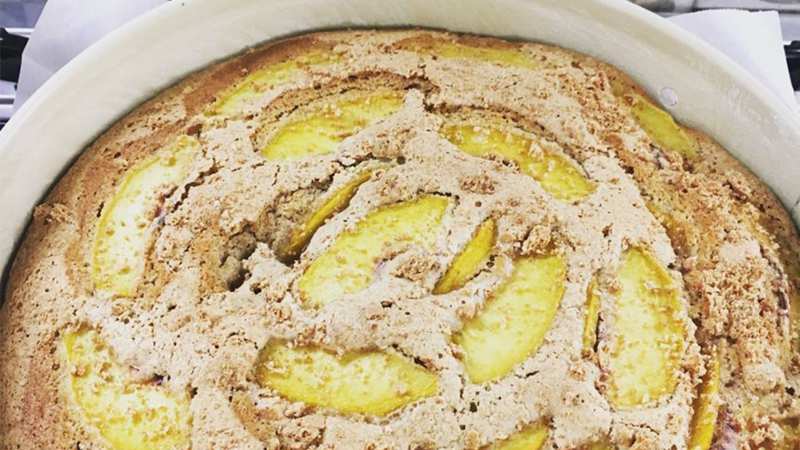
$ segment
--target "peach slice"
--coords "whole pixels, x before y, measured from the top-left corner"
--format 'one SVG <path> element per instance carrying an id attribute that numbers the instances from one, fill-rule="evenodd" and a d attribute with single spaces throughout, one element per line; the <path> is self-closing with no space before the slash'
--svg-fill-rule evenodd
<path id="1" fill-rule="evenodd" d="M 597 328 L 599 320 L 600 304 L 600 298 L 597 292 L 597 281 L 593 277 L 587 289 L 586 313 L 583 337 L 583 351 L 590 352 L 594 350 L 597 339 Z"/>
<path id="2" fill-rule="evenodd" d="M 397 409 L 421 399 L 435 395 L 438 391 L 438 380 L 435 374 L 405 358 L 389 352 L 375 351 L 346 353 L 340 356 L 320 348 L 306 347 L 291 347 L 281 342 L 272 342 L 261 351 L 256 369 L 257 380 L 261 386 L 271 388 L 289 401 L 300 401 L 311 405 L 329 408 L 345 413 L 356 413 L 383 416 Z"/>
<path id="3" fill-rule="evenodd" d="M 434 294 L 443 294 L 464 286 L 469 280 L 473 278 L 476 274 L 486 262 L 490 254 L 495 242 L 495 223 L 493 219 L 489 218 L 482 223 L 473 237 L 462 250 L 453 260 L 449 268 L 436 284 L 433 291 Z"/>
<path id="4" fill-rule="evenodd" d="M 800 292 L 796 292 L 790 296 L 789 306 L 790 310 L 789 314 L 792 331 L 792 344 L 795 349 L 800 348 Z"/>
<path id="5" fill-rule="evenodd" d="M 631 87 L 618 80 L 611 82 L 613 92 L 616 96 L 624 99 L 624 103 L 628 104 L 635 119 L 656 145 L 666 150 L 675 151 L 690 159 L 696 157 L 699 147 L 698 142 L 666 111 L 658 107 L 646 97 L 637 92 Z"/>
<path id="6" fill-rule="evenodd" d="M 548 428 L 542 424 L 536 424 L 527 427 L 506 439 L 490 446 L 488 450 L 538 450 L 542 448 L 548 436 L 549 432 Z"/>
<path id="7" fill-rule="evenodd" d="M 624 253 L 617 275 L 620 287 L 616 299 L 610 357 L 610 380 L 608 396 L 611 404 L 618 409 L 637 407 L 659 399 L 674 392 L 682 353 L 684 349 L 685 331 L 681 316 L 685 313 L 678 289 L 667 270 L 647 252 L 638 248 L 631 248 Z"/>
<path id="8" fill-rule="evenodd" d="M 594 442 L 585 447 L 585 450 L 614 450 L 618 447 L 609 443 L 607 439 L 602 439 L 602 440 Z"/>
<path id="9" fill-rule="evenodd" d="M 557 199 L 572 202 L 582 199 L 594 191 L 594 184 L 587 179 L 579 168 L 565 156 L 542 148 L 532 153 L 532 146 L 536 143 L 521 131 L 501 124 L 494 124 L 478 126 L 467 123 L 446 123 L 440 131 L 442 135 L 464 152 L 473 156 L 484 158 L 499 157 L 516 163 L 521 171 L 538 181 L 544 190 Z"/>
<path id="10" fill-rule="evenodd" d="M 351 180 L 330 195 L 320 207 L 312 213 L 303 224 L 292 232 L 287 243 L 282 246 L 278 246 L 275 251 L 280 260 L 289 261 L 298 257 L 316 232 L 328 219 L 348 206 L 350 201 L 361 185 L 371 178 L 372 171 L 365 171 L 358 174 Z"/>
<path id="11" fill-rule="evenodd" d="M 188 448 L 190 444 L 191 420 L 188 395 L 171 392 L 153 382 L 132 382 L 127 371 L 117 363 L 111 350 L 101 339 L 95 331 L 84 329 L 66 334 L 63 339 L 66 361 L 70 373 L 69 381 L 72 397 L 87 422 L 96 428 L 112 449 L 119 450 L 178 449 Z"/>
<path id="12" fill-rule="evenodd" d="M 356 292 L 365 288 L 372 282 L 375 268 L 389 247 L 396 248 L 418 245 L 431 250 L 449 201 L 446 197 L 434 195 L 426 195 L 415 199 L 381 207 L 369 214 L 357 223 L 352 230 L 346 231 L 337 237 L 330 247 L 311 263 L 298 282 L 301 298 L 306 306 L 321 307 L 347 294 Z"/>
<path id="13" fill-rule="evenodd" d="M 315 50 L 286 61 L 267 65 L 252 72 L 229 89 L 222 93 L 207 112 L 208 115 L 236 116 L 244 112 L 243 106 L 250 99 L 258 96 L 270 89 L 290 81 L 304 70 L 313 67 L 323 67 L 336 63 L 341 57 L 331 52 Z"/>
<path id="14" fill-rule="evenodd" d="M 535 353 L 541 345 L 558 309 L 564 290 L 566 267 L 565 260 L 561 256 L 522 257 L 514 262 L 512 274 L 495 291 L 478 314 L 467 321 L 452 340 L 462 348 L 464 366 L 471 382 L 480 383 L 501 378 L 510 372 L 515 366 Z"/>
<path id="15" fill-rule="evenodd" d="M 665 149 L 676 151 L 688 158 L 693 158 L 697 155 L 698 147 L 696 140 L 689 135 L 674 119 L 669 113 L 657 107 L 643 96 L 634 95 L 634 101 L 632 107 L 632 111 L 636 119 L 640 125 L 656 144 Z"/>
<path id="16" fill-rule="evenodd" d="M 794 417 L 781 420 L 779 423 L 784 435 L 782 442 L 772 445 L 771 450 L 795 450 L 800 448 L 800 419 Z"/>
<path id="17" fill-rule="evenodd" d="M 793 350 L 800 348 L 800 289 L 796 289 L 789 293 L 789 314 L 790 332 L 791 339 L 789 344 Z M 798 260 L 799 255 L 792 253 L 792 246 L 788 243 L 781 245 L 782 241 L 779 241 L 780 248 L 784 248 L 785 255 L 781 258 L 786 275 L 790 283 L 792 283 L 796 286 L 800 286 L 800 260 Z"/>
<path id="18" fill-rule="evenodd" d="M 150 243 L 153 221 L 165 196 L 187 177 L 189 169 L 201 145 L 196 139 L 182 135 L 176 142 L 129 169 L 122 179 L 116 192 L 110 200 L 105 203 L 99 219 L 91 255 L 92 260 L 91 273 L 95 288 L 113 295 L 127 297 L 133 296 L 145 266 L 145 254 Z"/>
<path id="19" fill-rule="evenodd" d="M 440 58 L 455 59 L 463 59 L 487 62 L 503 66 L 529 69 L 533 70 L 538 68 L 542 65 L 532 57 L 519 48 L 507 44 L 487 45 L 470 45 L 456 41 L 431 37 L 409 38 L 400 42 L 395 46 L 399 49 Z"/>
<path id="20" fill-rule="evenodd" d="M 708 450 L 711 446 L 714 435 L 718 412 L 718 399 L 720 384 L 720 363 L 718 354 L 714 351 L 710 360 L 696 399 L 694 403 L 694 413 L 690 428 L 691 432 L 688 450 Z"/>
<path id="21" fill-rule="evenodd" d="M 261 150 L 261 154 L 266 158 L 272 160 L 295 160 L 307 157 L 332 153 L 343 140 L 371 124 L 389 116 L 399 110 L 403 103 L 403 92 L 385 89 L 373 92 L 353 91 L 335 96 L 334 100 L 324 98 L 302 107 L 290 114 L 288 118 L 268 140 Z"/>

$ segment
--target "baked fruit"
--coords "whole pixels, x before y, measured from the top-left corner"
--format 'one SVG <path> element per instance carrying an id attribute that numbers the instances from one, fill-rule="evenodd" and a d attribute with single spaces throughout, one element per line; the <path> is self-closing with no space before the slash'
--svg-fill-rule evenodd
<path id="1" fill-rule="evenodd" d="M 11 271 L 0 323 L 0 448 L 7 449 L 665 449 L 800 449 L 800 372 L 797 325 L 800 275 L 797 230 L 769 190 L 710 138 L 677 122 L 619 70 L 594 59 L 557 47 L 424 30 L 362 31 L 313 33 L 259 46 L 192 75 L 136 109 L 96 139 L 38 207 Z"/>

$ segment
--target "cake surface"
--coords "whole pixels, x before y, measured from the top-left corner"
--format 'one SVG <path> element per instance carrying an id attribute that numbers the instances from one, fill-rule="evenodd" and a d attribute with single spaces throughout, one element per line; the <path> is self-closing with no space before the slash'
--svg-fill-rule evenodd
<path id="1" fill-rule="evenodd" d="M 95 140 L 37 209 L 12 268 L 0 322 L 0 449 L 629 449 L 800 449 L 800 366 L 796 315 L 800 308 L 800 243 L 790 217 L 766 187 L 709 137 L 679 124 L 619 70 L 592 58 L 552 46 L 425 30 L 357 30 L 308 34 L 259 46 L 194 74 L 134 110 Z"/>

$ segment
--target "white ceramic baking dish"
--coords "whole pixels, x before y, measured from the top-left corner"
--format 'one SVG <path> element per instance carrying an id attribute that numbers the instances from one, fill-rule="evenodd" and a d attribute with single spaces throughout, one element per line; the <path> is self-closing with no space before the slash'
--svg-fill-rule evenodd
<path id="1" fill-rule="evenodd" d="M 260 42 L 308 30 L 347 27 L 415 25 L 552 43 L 593 55 L 625 70 L 657 98 L 665 87 L 677 93 L 678 103 L 669 109 L 678 119 L 713 136 L 766 182 L 792 211 L 795 222 L 800 224 L 800 118 L 755 79 L 721 53 L 671 23 L 622 0 L 341 0 L 174 0 L 115 31 L 82 53 L 44 84 L 15 115 L 0 135 L 0 264 L 10 265 L 15 244 L 20 240 L 33 208 L 79 153 L 99 133 L 139 103 L 194 70 Z"/>

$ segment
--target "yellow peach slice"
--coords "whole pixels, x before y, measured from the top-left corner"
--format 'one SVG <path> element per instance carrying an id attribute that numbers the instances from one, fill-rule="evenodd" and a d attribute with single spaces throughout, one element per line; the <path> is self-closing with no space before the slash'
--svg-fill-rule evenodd
<path id="1" fill-rule="evenodd" d="M 301 226 L 292 232 L 285 246 L 277 246 L 276 253 L 279 258 L 285 261 L 292 260 L 298 257 L 305 248 L 317 230 L 332 216 L 346 208 L 360 186 L 371 178 L 371 171 L 366 171 L 357 175 L 351 180 L 330 195 L 326 201 L 315 211 L 310 216 Z"/>
<path id="2" fill-rule="evenodd" d="M 132 382 L 127 371 L 116 362 L 112 352 L 93 330 L 84 329 L 77 332 L 66 334 L 63 339 L 66 361 L 70 373 L 69 382 L 72 397 L 79 408 L 85 420 L 98 431 L 112 449 L 116 450 L 181 449 L 188 448 L 190 444 L 191 420 L 188 395 L 171 392 L 153 382 Z"/>
<path id="3" fill-rule="evenodd" d="M 294 160 L 317 155 L 332 153 L 343 140 L 371 124 L 389 116 L 399 110 L 403 103 L 403 91 L 380 90 L 375 92 L 350 92 L 337 96 L 335 100 L 325 98 L 300 108 L 292 114 L 269 139 L 261 150 L 261 154 L 266 158 L 272 160 Z"/>
<path id="4" fill-rule="evenodd" d="M 631 248 L 625 252 L 617 275 L 620 286 L 616 298 L 610 358 L 610 381 L 609 400 L 614 407 L 620 409 L 640 406 L 659 399 L 674 392 L 677 382 L 677 375 L 684 347 L 685 329 L 680 316 L 685 313 L 678 289 L 667 270 L 647 252 L 638 248 Z"/>
<path id="5" fill-rule="evenodd" d="M 433 373 L 405 358 L 392 353 L 377 351 L 346 353 L 340 356 L 322 349 L 307 347 L 291 347 L 283 343 L 275 342 L 268 345 L 261 351 L 256 369 L 257 380 L 261 386 L 271 388 L 289 401 L 300 401 L 311 405 L 329 408 L 345 413 L 357 413 L 381 416 L 421 399 L 435 395 L 438 391 L 438 379 Z"/>
<path id="6" fill-rule="evenodd" d="M 789 319 L 791 334 L 791 339 L 789 344 L 793 350 L 800 348 L 800 290 L 793 290 L 789 295 Z M 798 260 L 798 255 L 791 250 L 792 246 L 787 243 L 781 246 L 784 250 L 784 257 L 781 258 L 788 281 L 796 286 L 800 286 L 800 260 Z"/>
<path id="7" fill-rule="evenodd" d="M 782 442 L 772 445 L 771 450 L 795 450 L 800 448 L 800 419 L 795 417 L 793 418 L 784 419 L 779 422 L 780 427 L 784 434 Z"/>
<path id="8" fill-rule="evenodd" d="M 199 142 L 194 138 L 182 136 L 173 144 L 159 151 L 153 156 L 136 165 L 125 174 L 115 194 L 103 207 L 98 223 L 92 250 L 92 278 L 96 289 L 118 296 L 133 296 L 145 265 L 145 256 L 150 240 L 153 221 L 164 197 L 188 176 L 188 171 L 199 148 Z"/>
<path id="9" fill-rule="evenodd" d="M 493 219 L 489 218 L 481 224 L 475 235 L 467 244 L 463 249 L 453 260 L 449 268 L 436 284 L 433 291 L 434 294 L 443 294 L 464 286 L 481 268 L 486 262 L 490 254 L 495 242 L 495 223 Z"/>
<path id="10" fill-rule="evenodd" d="M 536 424 L 527 427 L 504 440 L 490 446 L 488 450 L 538 450 L 542 448 L 548 436 L 549 432 L 547 426 L 540 424 Z"/>
<path id="11" fill-rule="evenodd" d="M 588 447 L 585 447 L 586 450 L 615 450 L 617 447 L 609 443 L 607 439 L 603 439 L 596 442 L 591 443 Z"/>
<path id="12" fill-rule="evenodd" d="M 694 413 L 690 428 L 691 432 L 688 450 L 707 450 L 711 447 L 718 415 L 718 406 L 717 397 L 719 393 L 720 383 L 720 364 L 718 355 L 714 351 L 708 365 L 707 370 L 694 403 Z"/>
<path id="13" fill-rule="evenodd" d="M 792 331 L 792 337 L 791 342 L 794 349 L 800 348 L 800 292 L 796 292 L 790 296 L 789 306 L 790 310 L 789 314 Z"/>
<path id="14" fill-rule="evenodd" d="M 600 304 L 600 298 L 597 292 L 597 284 L 596 279 L 592 279 L 587 289 L 586 314 L 584 325 L 583 342 L 583 349 L 588 352 L 592 351 L 595 347 L 597 339 L 597 328 L 599 320 Z"/>
<path id="15" fill-rule="evenodd" d="M 462 59 L 487 62 L 503 66 L 530 69 L 536 69 L 541 66 L 533 57 L 527 54 L 520 48 L 501 44 L 496 46 L 486 45 L 470 45 L 455 41 L 432 37 L 424 38 L 409 38 L 398 43 L 396 47 L 400 49 L 439 58 Z"/>
<path id="16" fill-rule="evenodd" d="M 388 246 L 401 248 L 416 244 L 428 250 L 432 247 L 449 201 L 445 196 L 426 195 L 415 199 L 382 207 L 369 214 L 357 223 L 354 228 L 339 235 L 327 250 L 320 255 L 307 269 L 298 282 L 301 298 L 306 306 L 319 307 L 338 299 L 343 295 L 356 292 L 367 287 L 372 281 L 375 268 Z"/>
<path id="17" fill-rule="evenodd" d="M 678 152 L 688 158 L 692 158 L 696 156 L 698 149 L 697 141 L 686 132 L 674 119 L 669 113 L 657 107 L 646 98 L 634 93 L 634 101 L 632 107 L 632 111 L 636 119 L 640 125 L 655 143 L 662 148 Z"/>
<path id="18" fill-rule="evenodd" d="M 569 202 L 580 200 L 594 191 L 594 184 L 585 177 L 580 169 L 565 156 L 542 148 L 535 153 L 531 151 L 533 140 L 517 130 L 499 125 L 477 126 L 470 124 L 446 123 L 441 130 L 442 135 L 464 152 L 473 156 L 484 158 L 499 157 L 516 163 L 522 172 L 530 176 L 540 183 L 543 189 L 556 198 Z"/>
<path id="19" fill-rule="evenodd" d="M 564 259 L 559 256 L 521 258 L 515 261 L 512 273 L 495 291 L 478 314 L 466 322 L 463 327 L 453 338 L 463 351 L 463 360 L 467 374 L 473 383 L 481 383 L 503 377 L 517 365 L 535 353 L 541 345 L 558 309 L 564 290 L 566 267 Z"/>
<path id="20" fill-rule="evenodd" d="M 303 70 L 313 67 L 322 67 L 333 64 L 339 60 L 339 56 L 331 52 L 316 50 L 289 60 L 265 66 L 254 71 L 220 95 L 207 112 L 208 115 L 216 115 L 235 116 L 244 112 L 243 106 L 251 99 L 277 86 L 288 82 L 299 75 Z"/>
<path id="21" fill-rule="evenodd" d="M 635 119 L 656 145 L 666 150 L 675 151 L 690 159 L 695 157 L 699 149 L 699 144 L 693 137 L 689 135 L 683 127 L 677 123 L 671 115 L 651 102 L 648 98 L 635 91 L 632 87 L 619 80 L 612 80 L 611 84 L 614 95 L 624 99 L 625 104 L 629 106 Z"/>

